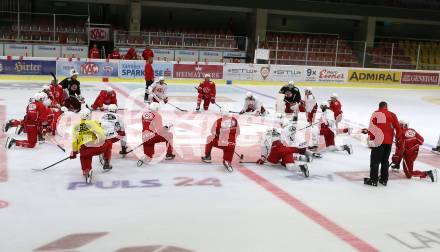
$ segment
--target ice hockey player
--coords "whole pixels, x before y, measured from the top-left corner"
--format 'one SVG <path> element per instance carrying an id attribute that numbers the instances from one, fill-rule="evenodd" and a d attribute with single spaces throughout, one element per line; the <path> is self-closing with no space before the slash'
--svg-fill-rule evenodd
<path id="1" fill-rule="evenodd" d="M 418 155 L 419 150 L 419 146 L 423 144 L 424 140 L 414 129 L 408 127 L 408 122 L 400 120 L 399 123 L 402 130 L 401 135 L 400 141 L 396 144 L 396 148 L 395 153 L 392 157 L 392 163 L 391 168 L 395 170 L 400 169 L 400 164 L 403 158 L 403 170 L 407 178 L 410 179 L 413 177 L 417 177 L 424 178 L 429 177 L 433 183 L 435 181 L 433 171 L 431 170 L 427 171 L 423 171 L 414 170 L 414 163 Z"/>
<path id="2" fill-rule="evenodd" d="M 272 164 L 277 164 L 281 161 L 281 165 L 285 167 L 289 171 L 294 171 L 299 169 L 304 175 L 305 177 L 309 177 L 309 172 L 307 164 L 295 164 L 295 153 L 298 153 L 298 149 L 294 147 L 289 147 L 284 144 L 281 140 L 281 134 L 274 128 L 267 130 L 261 148 L 261 158 L 255 163 L 262 165 L 267 161 Z"/>
<path id="3" fill-rule="evenodd" d="M 96 120 L 91 120 L 91 111 L 85 107 L 79 113 L 81 119 L 79 123 L 75 125 L 72 130 L 72 151 L 70 155 L 70 159 L 75 159 L 79 153 L 83 176 L 88 184 L 91 184 L 93 172 L 92 167 L 92 162 L 93 156 L 103 155 L 104 162 L 103 169 L 105 172 L 109 171 L 113 168 L 110 164 L 112 143 L 106 139 L 105 131 Z"/>
<path id="4" fill-rule="evenodd" d="M 266 111 L 264 107 L 263 107 L 261 103 L 251 92 L 247 92 L 246 95 L 243 108 L 240 112 L 239 114 L 249 113 L 253 113 L 253 115 L 258 116 L 264 116 L 266 115 Z"/>
<path id="5" fill-rule="evenodd" d="M 50 107 L 48 111 L 48 126 L 45 132 L 43 132 L 43 136 L 46 133 L 50 133 L 54 136 L 56 135 L 58 123 L 59 119 L 63 113 L 67 112 L 69 110 L 65 107 L 58 108 L 56 107 Z"/>
<path id="6" fill-rule="evenodd" d="M 23 147 L 28 148 L 34 148 L 37 142 L 39 133 L 42 129 L 47 127 L 47 112 L 46 108 L 42 102 L 43 97 L 42 93 L 36 93 L 34 97 L 34 101 L 28 104 L 26 111 L 25 119 L 23 123 L 25 128 L 25 132 L 27 133 L 27 140 L 16 140 L 13 138 L 8 138 L 5 146 L 9 149 L 14 145 Z M 6 125 L 4 129 L 9 129 Z M 10 121 L 11 124 L 14 123 Z"/>
<path id="7" fill-rule="evenodd" d="M 198 91 L 198 95 L 197 102 L 196 111 L 199 111 L 201 102 L 203 99 L 203 107 L 205 111 L 208 110 L 210 103 L 214 104 L 215 103 L 216 93 L 216 86 L 214 82 L 210 80 L 211 76 L 209 74 L 205 74 L 204 78 L 205 78 L 203 82 L 200 83 L 197 89 Z"/>
<path id="8" fill-rule="evenodd" d="M 305 89 L 305 96 L 303 105 L 299 106 L 301 112 L 306 112 L 306 115 L 307 121 L 310 125 L 311 124 L 313 123 L 318 106 L 315 98 L 312 92 L 312 88 L 308 87 L 306 88 Z"/>
<path id="9" fill-rule="evenodd" d="M 297 122 L 284 118 L 281 124 L 282 128 L 281 135 L 281 140 L 289 147 L 294 147 L 297 149 L 298 157 L 297 159 L 300 161 L 312 162 L 313 157 L 321 158 L 321 155 L 318 153 L 312 152 L 309 150 L 307 150 L 307 142 L 305 139 L 305 133 L 297 131 Z"/>
<path id="10" fill-rule="evenodd" d="M 328 102 L 322 102 L 320 108 L 321 108 L 322 114 L 319 122 L 319 126 L 314 126 L 312 129 L 312 141 L 313 145 L 308 149 L 314 150 L 318 149 L 320 135 L 323 135 L 324 137 L 326 147 L 325 151 L 347 151 L 347 153 L 351 155 L 353 152 L 352 146 L 348 145 L 336 146 L 335 143 L 336 127 L 336 123 L 333 111 L 330 110 Z"/>
<path id="11" fill-rule="evenodd" d="M 338 98 L 338 94 L 334 93 L 330 96 L 329 104 L 329 108 L 332 112 L 333 111 L 336 121 L 336 125 L 337 129 L 339 129 L 338 125 L 342 120 L 342 116 L 343 112 L 342 109 L 342 105 Z M 350 128 L 343 128 L 341 132 L 351 134 L 352 129 Z"/>
<path id="12" fill-rule="evenodd" d="M 148 90 L 149 96 L 149 101 L 158 103 L 161 101 L 162 101 L 166 104 L 168 102 L 167 89 L 167 85 L 165 82 L 165 78 L 162 76 L 161 75 L 158 79 L 158 81 L 153 83 L 149 88 Z"/>
<path id="13" fill-rule="evenodd" d="M 228 172 L 233 172 L 232 161 L 235 150 L 236 144 L 236 139 L 240 133 L 240 128 L 237 119 L 228 112 L 230 111 L 226 108 L 224 106 L 221 110 L 221 117 L 215 121 L 211 129 L 211 135 L 208 135 L 205 147 L 205 156 L 201 158 L 203 162 L 210 163 L 211 161 L 211 152 L 213 147 L 223 150 L 223 164 L 225 168 Z"/>
<path id="14" fill-rule="evenodd" d="M 63 106 L 65 98 L 65 93 L 64 93 L 62 85 L 58 84 L 57 80 L 56 79 L 52 79 L 50 87 L 50 90 L 48 95 L 52 102 L 51 105 L 51 107 L 56 107 L 61 108 L 61 106 Z"/>
<path id="15" fill-rule="evenodd" d="M 65 96 L 66 98 L 63 105 L 69 109 L 69 111 L 77 112 L 81 110 L 81 105 L 84 101 L 84 100 L 81 95 L 80 84 L 81 83 L 77 80 L 78 74 L 78 73 L 75 69 L 71 69 L 69 78 L 65 78 L 64 80 L 60 82 L 60 84 L 65 91 Z"/>
<path id="16" fill-rule="evenodd" d="M 95 101 L 91 106 L 92 110 L 96 110 L 98 109 L 102 111 L 105 111 L 103 110 L 108 109 L 109 105 L 111 105 L 113 104 L 117 106 L 117 96 L 115 91 L 109 86 L 104 90 L 101 90 L 98 96 L 95 100 Z"/>
<path id="17" fill-rule="evenodd" d="M 175 158 L 175 156 L 173 153 L 173 135 L 170 130 L 172 126 L 171 124 L 164 126 L 161 115 L 158 112 L 160 106 L 159 103 L 151 103 L 148 110 L 142 114 L 142 122 L 143 128 L 142 137 L 144 156 L 138 161 L 137 166 L 141 166 L 144 162 L 148 162 L 152 160 L 155 153 L 155 144 L 165 142 L 167 148 L 165 160 L 171 160 Z"/>
<path id="18" fill-rule="evenodd" d="M 290 114 L 295 113 L 294 117 L 295 115 L 297 118 L 298 108 L 298 104 L 299 104 L 301 100 L 301 96 L 300 92 L 298 88 L 294 86 L 294 82 L 289 80 L 288 84 L 282 87 L 279 92 L 280 94 L 284 94 L 285 112 L 286 114 Z"/>
<path id="19" fill-rule="evenodd" d="M 121 119 L 117 113 L 118 108 L 116 104 L 109 104 L 108 107 L 108 112 L 103 115 L 100 120 L 100 124 L 105 129 L 106 139 L 110 140 L 112 144 L 120 141 L 121 146 L 121 150 L 119 153 L 122 155 L 128 154 L 127 153 L 126 136 L 124 123 Z"/>
<path id="20" fill-rule="evenodd" d="M 153 58 L 149 58 L 146 62 L 145 64 L 144 71 L 144 77 L 146 85 L 145 89 L 144 102 L 147 103 L 149 102 L 149 96 L 148 92 L 150 85 L 152 85 L 154 81 L 154 75 L 153 62 Z"/>
<path id="21" fill-rule="evenodd" d="M 437 146 L 433 148 L 432 149 L 433 152 L 437 154 L 440 154 L 440 136 L 437 143 Z"/>
<path id="22" fill-rule="evenodd" d="M 25 117 L 22 120 L 18 119 L 12 119 L 7 122 L 3 125 L 3 132 L 8 132 L 9 129 L 13 127 L 17 127 L 16 132 L 17 135 L 19 135 L 24 131 L 25 133 L 25 129 L 24 127 L 26 116 L 23 116 Z M 29 104 L 35 102 L 35 98 L 35 96 L 36 98 L 38 93 L 36 93 L 33 98 L 29 98 L 29 100 L 28 104 L 26 108 L 26 112 Z"/>

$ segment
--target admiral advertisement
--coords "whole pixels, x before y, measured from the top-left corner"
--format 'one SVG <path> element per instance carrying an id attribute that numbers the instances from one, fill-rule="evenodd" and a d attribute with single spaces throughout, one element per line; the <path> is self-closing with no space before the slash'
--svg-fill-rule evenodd
<path id="1" fill-rule="evenodd" d="M 439 73 L 429 72 L 403 72 L 402 74 L 401 83 L 404 84 L 413 84 L 432 85 L 438 85 L 439 83 Z"/>
<path id="2" fill-rule="evenodd" d="M 221 65 L 206 65 L 186 64 L 174 64 L 174 69 L 173 74 L 174 78 L 182 78 L 199 79 L 203 79 L 205 74 L 210 74 L 212 79 L 223 79 L 223 66 Z"/>
<path id="3" fill-rule="evenodd" d="M 36 57 L 60 57 L 61 53 L 61 46 L 55 45 L 34 45 L 33 48 L 33 56 Z"/>
<path id="4" fill-rule="evenodd" d="M 303 81 L 303 76 L 304 68 L 297 66 L 280 66 L 282 65 L 274 66 L 267 65 L 241 64 L 226 64 L 224 67 L 224 78 L 228 80 L 246 80 L 269 81 Z"/>
<path id="5" fill-rule="evenodd" d="M 73 67 L 77 70 L 80 76 L 91 76 L 96 77 L 94 76 L 107 77 L 118 77 L 118 63 L 110 61 L 111 62 L 96 62 L 74 61 L 57 61 L 57 75 L 64 76 L 69 76 L 70 71 Z"/>
<path id="6" fill-rule="evenodd" d="M 88 56 L 88 47 L 86 46 L 62 46 L 61 51 L 61 57 L 70 58 L 70 57 L 75 58 L 87 58 Z"/>
<path id="7" fill-rule="evenodd" d="M 305 69 L 304 74 L 304 78 L 306 82 L 329 82 L 333 83 L 336 82 L 340 83 L 345 82 L 347 75 L 347 70 L 342 68 L 322 67 L 309 67 Z"/>
<path id="8" fill-rule="evenodd" d="M 396 84 L 400 84 L 401 78 L 401 72 L 388 71 L 366 70 L 349 70 L 348 73 L 348 78 L 347 82 L 362 83 L 369 83 Z"/>
<path id="9" fill-rule="evenodd" d="M 29 60 L 0 60 L 0 74 L 15 75 L 50 75 L 50 73 L 56 71 L 56 61 Z"/>
<path id="10" fill-rule="evenodd" d="M 7 56 L 26 56 L 30 57 L 33 55 L 32 46 L 33 45 L 27 44 L 5 44 L 4 47 L 4 55 Z"/>
<path id="11" fill-rule="evenodd" d="M 119 78 L 135 78 L 144 79 L 144 75 L 145 61 L 134 60 L 128 61 L 124 61 L 120 60 L 119 63 Z M 155 73 L 155 77 L 162 76 L 166 78 L 173 78 L 173 63 L 159 62 L 157 63 L 153 63 L 153 68 Z"/>

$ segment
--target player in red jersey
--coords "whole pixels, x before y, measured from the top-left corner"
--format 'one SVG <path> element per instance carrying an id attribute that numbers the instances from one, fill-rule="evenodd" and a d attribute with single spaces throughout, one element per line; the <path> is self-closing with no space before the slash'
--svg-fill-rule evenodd
<path id="1" fill-rule="evenodd" d="M 206 73 L 204 81 L 200 83 L 197 89 L 198 90 L 198 94 L 196 111 L 199 111 L 201 102 L 203 99 L 203 106 L 204 110 L 208 110 L 210 103 L 214 104 L 215 103 L 216 93 L 216 87 L 215 83 L 210 80 L 211 76 L 207 74 Z"/>
<path id="2" fill-rule="evenodd" d="M 98 96 L 95 100 L 95 101 L 91 106 L 92 109 L 95 110 L 99 109 L 99 110 L 103 111 L 108 108 L 108 106 L 112 104 L 117 105 L 117 97 L 116 93 L 111 87 L 107 87 L 106 90 L 101 90 Z"/>

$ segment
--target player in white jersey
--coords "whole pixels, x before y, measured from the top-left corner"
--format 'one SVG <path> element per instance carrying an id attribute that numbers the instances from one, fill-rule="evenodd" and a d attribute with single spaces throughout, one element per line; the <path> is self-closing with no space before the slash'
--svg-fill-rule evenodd
<path id="1" fill-rule="evenodd" d="M 298 149 L 298 153 L 297 160 L 309 162 L 312 162 L 314 156 L 315 157 L 319 158 L 322 156 L 318 153 L 314 153 L 307 149 L 308 145 L 306 140 L 304 131 L 297 131 L 297 123 L 285 118 L 281 124 L 283 128 L 281 132 L 281 139 L 290 147 L 294 147 Z"/>
<path id="2" fill-rule="evenodd" d="M 249 113 L 251 113 L 256 116 L 262 116 L 266 115 L 266 111 L 264 107 L 263 107 L 261 103 L 251 92 L 247 92 L 246 95 L 243 108 L 240 112 L 240 114 Z"/>
<path id="3" fill-rule="evenodd" d="M 317 104 L 316 99 L 312 92 L 312 88 L 308 87 L 306 88 L 305 89 L 305 93 L 304 102 L 302 106 L 300 106 L 300 111 L 302 112 L 306 112 L 306 114 L 307 122 L 311 124 L 313 123 L 316 112 L 318 107 Z"/>
<path id="4" fill-rule="evenodd" d="M 328 102 L 323 102 L 320 107 L 322 112 L 320 120 L 319 125 L 312 127 L 312 140 L 313 146 L 309 149 L 318 149 L 319 143 L 320 135 L 323 135 L 325 140 L 326 150 L 324 151 L 347 151 L 350 156 L 353 152 L 351 145 L 347 145 L 335 146 L 335 136 L 337 133 L 336 122 L 333 111 L 330 110 Z"/>
<path id="5" fill-rule="evenodd" d="M 125 127 L 123 122 L 117 113 L 118 107 L 114 104 L 108 105 L 108 112 L 104 114 L 101 118 L 100 123 L 102 127 L 105 131 L 106 139 L 108 139 L 113 143 L 120 141 L 121 145 L 121 149 L 120 154 L 125 155 L 127 151 Z"/>
<path id="6" fill-rule="evenodd" d="M 167 90 L 167 84 L 165 83 L 165 79 L 162 75 L 157 82 L 155 82 L 149 86 L 148 93 L 150 94 L 149 97 L 150 102 L 153 102 L 160 103 L 160 101 L 163 101 L 165 103 L 169 102 L 168 101 Z"/>
<path id="7" fill-rule="evenodd" d="M 281 134 L 274 128 L 267 131 L 261 147 L 261 158 L 256 163 L 262 165 L 267 161 L 272 164 L 278 164 L 280 161 L 282 166 L 286 167 L 286 169 L 290 171 L 299 170 L 303 173 L 305 177 L 309 177 L 309 172 L 307 164 L 295 164 L 295 153 L 299 152 L 298 148 L 293 147 L 289 147 L 284 144 L 281 140 Z"/>

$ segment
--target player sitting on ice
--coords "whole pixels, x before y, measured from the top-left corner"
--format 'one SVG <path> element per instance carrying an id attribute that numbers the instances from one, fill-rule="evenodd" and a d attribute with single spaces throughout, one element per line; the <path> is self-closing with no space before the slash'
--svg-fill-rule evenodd
<path id="1" fill-rule="evenodd" d="M 198 89 L 197 87 L 198 93 L 196 111 L 199 111 L 201 102 L 203 99 L 203 107 L 205 111 L 208 110 L 210 103 L 214 104 L 215 103 L 216 93 L 216 86 L 214 82 L 210 81 L 211 76 L 209 74 L 205 74 L 205 80 L 199 84 Z"/>
<path id="2" fill-rule="evenodd" d="M 286 118 L 282 121 L 281 125 L 283 128 L 281 132 L 281 138 L 284 143 L 286 143 L 286 146 L 296 148 L 298 154 L 297 159 L 300 161 L 312 162 L 314 156 L 315 157 L 319 158 L 322 156 L 318 153 L 314 153 L 307 149 L 307 144 L 304 133 L 297 131 L 297 122 L 292 121 Z"/>
<path id="3" fill-rule="evenodd" d="M 262 105 L 260 101 L 250 92 L 247 92 L 246 95 L 243 108 L 240 112 L 239 114 L 249 113 L 253 113 L 253 115 L 258 116 L 263 116 L 266 114 L 266 110 L 265 109 Z"/>
<path id="4" fill-rule="evenodd" d="M 312 92 L 312 88 L 308 87 L 306 88 L 305 89 L 305 96 L 304 101 L 301 101 L 301 105 L 299 106 L 299 110 L 302 112 L 306 112 L 307 123 L 311 124 L 313 123 L 318 106 L 315 98 Z"/>
<path id="5" fill-rule="evenodd" d="M 66 107 L 71 111 L 76 113 L 80 111 L 81 109 L 81 104 L 84 103 L 84 99 L 81 95 L 80 83 L 77 79 L 78 73 L 74 68 L 70 72 L 70 77 L 65 79 L 64 80 L 60 82 L 60 84 L 64 90 L 65 94 L 64 95 L 65 98 L 64 105 Z"/>
<path id="6" fill-rule="evenodd" d="M 294 82 L 289 80 L 288 84 L 282 87 L 279 92 L 280 94 L 284 94 L 284 96 L 283 100 L 285 104 L 285 111 L 283 111 L 287 114 L 294 114 L 294 120 L 297 120 L 298 112 L 298 104 L 299 104 L 301 100 L 301 96 L 300 92 L 298 88 L 294 86 Z"/>
<path id="7" fill-rule="evenodd" d="M 120 141 L 121 146 L 121 150 L 119 153 L 123 155 L 127 154 L 126 139 L 125 127 L 123 122 L 117 113 L 118 107 L 114 104 L 109 104 L 107 110 L 109 111 L 103 115 L 100 120 L 101 127 L 103 127 L 106 135 L 106 139 L 111 141 L 112 144 Z"/>
<path id="8" fill-rule="evenodd" d="M 105 131 L 96 120 L 91 120 L 91 111 L 85 107 L 79 113 L 81 119 L 79 123 L 74 126 L 72 132 L 72 151 L 70 155 L 70 159 L 75 159 L 79 153 L 80 157 L 80 161 L 83 175 L 85 177 L 86 183 L 91 184 L 93 172 L 92 167 L 92 162 L 93 156 L 97 156 L 103 154 L 104 163 L 103 168 L 105 172 L 109 171 L 113 168 L 110 164 L 112 143 L 106 139 Z"/>
<path id="9" fill-rule="evenodd" d="M 164 102 L 165 104 L 168 102 L 167 89 L 167 85 L 165 82 L 165 78 L 162 76 L 160 76 L 158 80 L 158 82 L 155 82 L 151 85 L 150 85 L 148 90 L 149 96 L 148 100 L 149 98 L 150 103 L 153 102 L 160 103 L 160 101 Z"/>
<path id="10" fill-rule="evenodd" d="M 6 146 L 9 150 L 13 145 L 29 148 L 34 148 L 37 142 L 38 136 L 42 129 L 47 127 L 47 110 L 42 101 L 44 97 L 42 93 L 37 93 L 34 97 L 34 101 L 28 104 L 26 111 L 26 115 L 23 123 L 27 134 L 27 140 L 16 140 L 13 138 L 8 138 L 6 142 Z M 9 121 L 10 125 L 15 124 L 15 121 Z M 6 125 L 5 130 L 9 129 L 8 125 Z"/>
<path id="11" fill-rule="evenodd" d="M 116 93 L 109 85 L 105 90 L 101 90 L 98 96 L 95 100 L 95 101 L 91 106 L 92 110 L 99 110 L 103 111 L 109 107 L 111 105 L 116 105 L 117 107 L 117 98 Z"/>
<path id="12" fill-rule="evenodd" d="M 228 108 L 221 108 L 221 117 L 215 121 L 211 129 L 211 135 L 208 136 L 205 147 L 205 156 L 201 158 L 203 162 L 211 163 L 211 152 L 213 147 L 223 150 L 223 164 L 225 168 L 228 172 L 233 172 L 232 162 L 236 144 L 236 139 L 240 133 L 239 125 L 237 119 L 230 114 Z"/>
<path id="13" fill-rule="evenodd" d="M 160 106 L 159 103 L 151 103 L 148 110 L 142 114 L 142 120 L 143 129 L 142 136 L 143 148 L 144 156 L 138 160 L 137 165 L 139 168 L 144 162 L 148 162 L 152 160 L 155 153 L 155 144 L 158 143 L 165 142 L 167 147 L 166 160 L 171 160 L 175 158 L 175 156 L 173 153 L 173 135 L 170 130 L 172 126 L 171 124 L 164 126 L 161 115 L 158 112 Z"/>
<path id="14" fill-rule="evenodd" d="M 325 143 L 326 147 L 325 151 L 347 151 L 350 155 L 353 153 L 352 146 L 350 145 L 335 146 L 335 136 L 337 131 L 336 127 L 336 123 L 333 111 L 330 110 L 328 102 L 323 102 L 320 107 L 322 111 L 322 114 L 319 122 L 319 126 L 314 126 L 312 129 L 312 141 L 313 145 L 308 149 L 314 150 L 318 149 L 319 141 L 321 135 L 324 136 Z"/>
<path id="15" fill-rule="evenodd" d="M 419 146 L 423 144 L 424 140 L 414 129 L 407 127 L 409 126 L 407 122 L 401 120 L 399 123 L 402 129 L 402 133 L 400 139 L 397 143 L 395 153 L 392 157 L 392 163 L 391 168 L 395 170 L 400 169 L 400 164 L 403 158 L 403 169 L 405 174 L 408 179 L 411 179 L 413 176 L 423 178 L 429 177 L 433 183 L 435 181 L 433 171 L 431 170 L 427 171 L 423 171 L 414 170 L 414 163 L 418 155 L 419 150 Z"/>
<path id="16" fill-rule="evenodd" d="M 438 142 L 436 147 L 432 148 L 432 151 L 437 154 L 440 154 L 440 138 L 439 136 Z"/>
<path id="17" fill-rule="evenodd" d="M 329 104 L 329 108 L 332 112 L 333 111 L 336 121 L 336 126 L 338 130 L 338 125 L 342 120 L 342 113 L 343 115 L 342 109 L 342 105 L 338 98 L 338 94 L 334 93 L 330 96 Z M 343 128 L 341 132 L 351 134 L 352 130 L 351 128 Z"/>
<path id="18" fill-rule="evenodd" d="M 267 130 L 261 149 L 261 157 L 256 163 L 262 165 L 267 161 L 272 164 L 278 164 L 281 160 L 281 165 L 285 167 L 290 171 L 299 170 L 303 173 L 305 177 L 309 177 L 309 172 L 307 164 L 295 164 L 294 154 L 299 152 L 298 148 L 292 147 L 288 147 L 281 139 L 281 134 L 274 128 Z"/>

